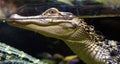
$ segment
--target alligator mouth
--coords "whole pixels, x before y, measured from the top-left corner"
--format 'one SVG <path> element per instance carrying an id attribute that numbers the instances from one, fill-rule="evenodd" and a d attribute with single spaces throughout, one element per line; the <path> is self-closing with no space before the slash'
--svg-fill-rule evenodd
<path id="1" fill-rule="evenodd" d="M 18 22 L 14 19 L 9 19 L 11 20 L 7 20 L 7 24 L 12 25 L 24 25 L 29 23 L 24 23 Z"/>
<path id="2" fill-rule="evenodd" d="M 12 18 L 10 19 L 6 22 L 10 25 L 16 25 L 14 26 L 20 25 L 24 25 L 33 24 L 41 26 L 48 26 L 53 25 L 57 25 L 61 23 L 71 23 L 70 20 L 72 19 L 59 19 L 61 18 L 58 19 L 54 18 L 56 19 L 47 18 L 49 19 L 45 18 L 47 19 L 41 19 L 37 18 L 39 19 L 34 18 L 30 19 L 32 18 L 27 19 L 29 18 L 20 19 L 16 18 Z"/>

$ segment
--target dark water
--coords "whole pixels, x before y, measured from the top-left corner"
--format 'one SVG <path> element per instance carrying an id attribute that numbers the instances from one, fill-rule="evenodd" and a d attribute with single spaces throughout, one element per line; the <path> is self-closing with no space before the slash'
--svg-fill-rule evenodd
<path id="1" fill-rule="evenodd" d="M 105 37 L 106 38 L 108 39 L 120 41 L 120 17 L 107 17 L 105 18 L 99 18 L 85 19 L 85 20 L 87 23 L 94 26 L 96 31 L 100 31 Z"/>

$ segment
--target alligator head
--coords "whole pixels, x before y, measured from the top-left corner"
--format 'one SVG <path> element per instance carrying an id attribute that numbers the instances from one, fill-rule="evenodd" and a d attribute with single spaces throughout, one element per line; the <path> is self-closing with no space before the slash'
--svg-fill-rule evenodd
<path id="1" fill-rule="evenodd" d="M 10 18 L 12 19 L 8 21 L 8 25 L 9 23 L 10 25 L 22 28 L 29 30 L 34 31 L 49 37 L 52 37 L 60 39 L 72 39 L 68 37 L 72 36 L 76 31 L 77 31 L 80 26 L 82 26 L 82 23 L 84 23 L 82 19 L 74 18 L 74 15 L 72 13 L 68 12 L 62 12 L 55 8 L 52 8 L 48 9 L 40 15 L 34 16 L 21 16 L 17 14 L 13 14 Z M 85 35 L 84 36 L 87 34 L 84 34 L 85 32 L 84 33 L 82 27 L 81 30 L 83 33 L 82 32 L 81 36 Z M 81 39 L 87 38 L 85 37 L 81 37 Z"/>

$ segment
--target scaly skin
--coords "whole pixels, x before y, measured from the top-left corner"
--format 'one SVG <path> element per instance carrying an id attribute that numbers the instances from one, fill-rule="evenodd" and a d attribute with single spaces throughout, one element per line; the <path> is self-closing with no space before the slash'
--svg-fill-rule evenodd
<path id="1" fill-rule="evenodd" d="M 115 64 L 119 64 L 118 58 L 119 60 L 119 55 L 118 50 L 119 52 L 118 46 L 116 41 L 109 41 L 111 40 L 106 41 L 99 37 L 99 35 L 96 35 L 94 29 L 94 27 L 87 25 L 82 19 L 76 18 L 71 14 L 73 13 L 67 12 L 61 12 L 57 9 L 55 8 L 51 8 L 47 10 L 42 14 L 37 16 L 21 16 L 17 14 L 13 14 L 10 18 L 12 19 L 10 20 L 8 20 L 8 24 L 13 26 L 29 30 L 37 32 L 40 34 L 44 35 L 48 37 L 51 37 L 63 40 L 71 49 L 71 50 L 79 56 L 82 60 L 88 64 L 110 64 L 108 63 Z M 111 54 L 115 52 L 117 52 L 117 53 L 113 55 Z"/>

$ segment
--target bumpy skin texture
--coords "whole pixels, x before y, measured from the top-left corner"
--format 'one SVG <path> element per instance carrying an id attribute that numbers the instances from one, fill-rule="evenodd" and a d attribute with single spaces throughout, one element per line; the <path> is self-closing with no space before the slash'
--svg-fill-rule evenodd
<path id="1" fill-rule="evenodd" d="M 48 37 L 51 37 L 63 40 L 71 49 L 71 50 L 79 56 L 82 60 L 88 64 L 119 64 L 120 59 L 120 55 L 119 44 L 117 41 L 109 40 L 103 38 L 95 33 L 94 28 L 93 26 L 87 25 L 87 23 L 85 23 L 83 19 L 76 18 L 72 13 L 68 12 L 61 12 L 57 9 L 55 8 L 51 8 L 43 12 L 43 14 L 35 16 L 21 16 L 17 14 L 13 14 L 11 17 L 11 20 L 8 21 L 8 25 L 9 24 L 13 26 L 29 30 L 37 32 Z"/>
<path id="2" fill-rule="evenodd" d="M 40 61 L 40 60 L 33 57 L 27 54 L 22 51 L 20 51 L 12 47 L 0 42 L 0 64 L 47 64 L 47 63 Z"/>

